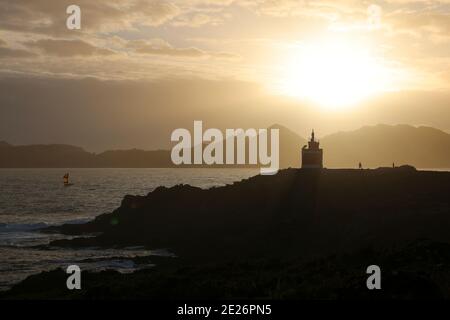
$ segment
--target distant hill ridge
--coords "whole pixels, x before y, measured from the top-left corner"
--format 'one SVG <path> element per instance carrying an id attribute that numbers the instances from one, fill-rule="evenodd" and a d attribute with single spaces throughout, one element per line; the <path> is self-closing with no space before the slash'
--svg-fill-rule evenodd
<path id="1" fill-rule="evenodd" d="M 330 135 L 321 140 L 324 149 L 326 161 L 329 165 L 336 167 L 342 167 L 349 166 L 352 160 L 355 166 L 357 162 L 361 161 L 363 166 L 374 167 L 383 165 L 398 164 L 410 164 L 420 168 L 450 168 L 450 134 L 431 127 L 415 127 L 407 125 L 397 125 L 393 126 L 385 125 L 377 125 L 375 126 L 367 126 L 351 132 L 341 132 Z"/>
<path id="2" fill-rule="evenodd" d="M 321 146 L 324 150 L 324 163 L 326 167 L 356 167 L 360 161 L 364 167 L 373 167 L 409 164 L 419 168 L 450 168 L 450 134 L 434 128 L 425 126 L 415 127 L 408 125 L 387 125 L 382 124 L 374 126 L 366 126 L 353 131 L 339 132 L 320 138 Z M 54 167 L 59 168 L 72 167 L 112 167 L 161 168 L 174 167 L 170 158 L 170 150 L 158 150 L 148 151 L 136 149 L 124 150 L 111 150 L 97 154 L 88 152 L 80 147 L 62 144 L 46 145 L 29 145 L 17 146 L 11 145 L 4 141 L 0 141 L 0 168 L 37 168 Z M 269 128 L 275 128 L 280 130 L 280 164 L 281 168 L 300 166 L 301 158 L 300 151 L 302 146 L 306 144 L 306 139 L 287 128 L 277 124 Z"/>

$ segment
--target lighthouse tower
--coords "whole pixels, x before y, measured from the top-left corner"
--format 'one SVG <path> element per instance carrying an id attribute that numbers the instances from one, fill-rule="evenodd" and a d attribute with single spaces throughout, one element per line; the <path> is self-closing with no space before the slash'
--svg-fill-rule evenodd
<path id="1" fill-rule="evenodd" d="M 323 151 L 319 146 L 319 142 L 315 140 L 315 137 L 314 130 L 312 130 L 311 138 L 309 142 L 308 141 L 308 146 L 305 145 L 302 149 L 302 168 L 323 168 Z"/>

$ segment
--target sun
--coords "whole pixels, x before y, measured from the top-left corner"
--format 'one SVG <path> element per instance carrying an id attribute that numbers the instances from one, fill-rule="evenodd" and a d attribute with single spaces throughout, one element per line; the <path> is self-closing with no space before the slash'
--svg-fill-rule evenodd
<path id="1" fill-rule="evenodd" d="M 293 49 L 282 65 L 278 88 L 281 94 L 310 100 L 327 109 L 343 109 L 354 105 L 364 99 L 383 90 L 386 85 L 386 72 L 378 60 L 374 58 L 366 48 L 345 41 L 323 41 L 314 43 L 300 45 Z"/>

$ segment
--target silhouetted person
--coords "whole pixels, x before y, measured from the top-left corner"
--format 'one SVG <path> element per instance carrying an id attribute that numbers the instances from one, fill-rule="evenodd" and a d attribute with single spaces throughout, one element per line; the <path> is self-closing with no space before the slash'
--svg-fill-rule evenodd
<path id="1" fill-rule="evenodd" d="M 395 168 L 395 163 L 392 163 L 392 167 Z"/>
<path id="2" fill-rule="evenodd" d="M 363 163 L 359 162 L 359 169 L 362 169 L 362 164 Z"/>

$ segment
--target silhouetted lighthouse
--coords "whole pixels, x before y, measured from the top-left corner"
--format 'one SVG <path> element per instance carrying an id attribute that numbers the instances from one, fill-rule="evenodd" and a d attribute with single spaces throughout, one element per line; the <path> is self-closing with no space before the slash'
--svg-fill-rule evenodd
<path id="1" fill-rule="evenodd" d="M 302 168 L 323 168 L 323 151 L 319 146 L 319 142 L 315 141 L 315 137 L 314 130 L 312 130 L 311 139 L 308 143 L 308 147 L 305 145 L 302 149 Z"/>

